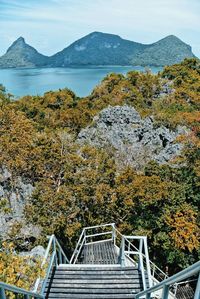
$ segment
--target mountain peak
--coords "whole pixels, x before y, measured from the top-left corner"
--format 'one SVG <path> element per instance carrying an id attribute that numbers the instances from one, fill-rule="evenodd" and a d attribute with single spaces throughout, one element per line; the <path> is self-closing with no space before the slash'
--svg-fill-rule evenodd
<path id="1" fill-rule="evenodd" d="M 19 38 L 15 40 L 9 48 L 8 47 L 7 53 L 12 50 L 18 48 L 23 48 L 27 45 L 24 38 L 23 37 L 19 37 Z"/>
<path id="2" fill-rule="evenodd" d="M 6 53 L 1 57 L 0 58 L 0 68 L 3 67 L 8 67 L 6 68 L 15 67 L 28 67 L 41 66 L 46 66 L 48 58 L 48 57 L 45 56 L 41 54 L 34 48 L 25 42 L 25 40 L 22 36 L 18 38 L 17 38 L 8 49 Z"/>
<path id="3" fill-rule="evenodd" d="M 162 41 L 163 42 L 164 41 L 168 43 L 170 42 L 174 43 L 172 42 L 181 43 L 185 44 L 181 39 L 174 35 L 169 35 L 158 41 L 158 42 Z"/>
<path id="4" fill-rule="evenodd" d="M 22 43 L 21 42 L 25 43 L 25 39 L 21 36 L 14 42 L 20 43 L 18 42 Z"/>

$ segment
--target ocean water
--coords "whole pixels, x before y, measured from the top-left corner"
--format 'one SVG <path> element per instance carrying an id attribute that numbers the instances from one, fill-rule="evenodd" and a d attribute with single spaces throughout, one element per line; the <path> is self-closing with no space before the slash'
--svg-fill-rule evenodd
<path id="1" fill-rule="evenodd" d="M 108 74 L 113 72 L 125 74 L 129 71 L 133 70 L 144 71 L 144 67 L 136 66 L 138 67 L 126 66 L 92 66 L 90 67 L 56 68 L 29 68 L 21 69 L 0 69 L 0 84 L 2 84 L 6 87 L 6 91 L 12 94 L 17 98 L 26 95 L 41 95 L 45 92 L 51 90 L 57 90 L 63 88 L 68 88 L 75 92 L 77 96 L 81 97 L 89 95 L 96 85 L 98 85 L 104 77 Z M 153 67 L 151 69 L 152 73 L 156 73 L 163 68 Z"/>

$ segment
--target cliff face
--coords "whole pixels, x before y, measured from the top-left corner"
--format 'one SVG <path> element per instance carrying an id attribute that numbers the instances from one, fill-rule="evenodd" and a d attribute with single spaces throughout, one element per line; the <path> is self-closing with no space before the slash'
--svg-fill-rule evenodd
<path id="1" fill-rule="evenodd" d="M 5 239 L 9 239 L 9 234 L 12 228 L 19 224 L 21 227 L 16 238 L 20 238 L 24 239 L 32 237 L 37 238 L 39 237 L 40 231 L 39 227 L 32 225 L 26 223 L 24 212 L 25 205 L 27 204 L 30 197 L 34 189 L 33 185 L 29 182 L 24 182 L 22 178 L 18 177 L 13 180 L 12 175 L 6 168 L 0 168 L 0 194 L 1 204 L 4 199 L 7 200 L 0 210 L 0 234 L 1 238 Z"/>
<path id="2" fill-rule="evenodd" d="M 105 148 L 112 147 L 115 151 L 115 156 L 119 163 L 125 165 L 132 165 L 135 169 L 140 169 L 148 162 L 152 160 L 156 161 L 160 164 L 163 164 L 171 160 L 180 154 L 182 146 L 176 142 L 176 137 L 180 134 L 186 134 L 185 129 L 180 127 L 175 131 L 171 131 L 164 126 L 156 127 L 152 118 L 150 117 L 142 119 L 137 111 L 132 107 L 124 105 L 126 106 L 121 106 L 109 107 L 101 111 L 99 115 L 95 117 L 91 126 L 84 129 L 78 134 L 78 141 L 83 144 L 88 143 L 96 147 Z"/>
<path id="3" fill-rule="evenodd" d="M 9 48 L 6 53 L 0 59 L 0 68 L 21 67 L 35 67 L 39 66 L 58 67 L 63 67 L 79 65 L 139 65 L 146 66 L 153 65 L 158 66 L 169 65 L 180 62 L 185 58 L 194 57 L 191 47 L 175 36 L 172 35 L 152 44 L 147 45 L 123 39 L 117 35 L 98 32 L 94 32 L 76 41 L 61 51 L 50 57 L 45 56 L 37 52 L 38 51 L 26 43 L 23 37 L 18 38 Z"/>

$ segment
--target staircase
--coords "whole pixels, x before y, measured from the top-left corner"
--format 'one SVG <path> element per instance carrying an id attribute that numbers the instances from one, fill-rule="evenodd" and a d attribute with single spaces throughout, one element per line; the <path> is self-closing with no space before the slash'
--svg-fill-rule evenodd
<path id="1" fill-rule="evenodd" d="M 134 298 L 134 295 L 142 290 L 142 282 L 141 275 L 138 270 L 131 267 L 122 268 L 118 265 L 101 265 L 96 266 L 80 265 L 73 265 L 69 266 L 59 265 L 48 281 L 47 286 L 45 290 L 45 297 L 54 299 L 58 298 L 91 299 L 110 298 L 117 299 Z"/>
<path id="2" fill-rule="evenodd" d="M 106 231 L 100 233 L 96 232 L 94 233 L 82 234 L 79 240 L 70 264 L 60 264 L 51 272 L 47 281 L 44 294 L 46 299 L 67 298 L 82 299 L 86 298 L 91 299 L 109 298 L 116 299 L 134 298 L 134 295 L 143 290 L 143 283 L 141 271 L 138 267 L 121 265 L 121 258 L 113 237 L 99 240 L 99 236 L 108 236 L 108 234 L 113 235 L 113 231 Z M 148 285 L 147 274 L 145 271 L 145 277 L 146 285 Z"/>
<path id="3" fill-rule="evenodd" d="M 38 277 L 35 283 L 34 289 L 30 291 L 0 282 L 0 299 L 9 299 L 9 293 L 16 295 L 12 298 L 37 299 L 55 299 L 59 298 L 84 299 L 124 299 L 128 298 L 137 299 L 143 298 L 172 299 L 179 299 L 179 290 L 176 286 L 181 283 L 186 279 L 195 275 L 199 275 L 197 281 L 194 295 L 194 299 L 200 299 L 200 261 L 171 277 L 169 277 L 153 263 L 149 259 L 147 243 L 147 238 L 144 236 L 124 236 L 116 229 L 114 224 L 106 224 L 98 226 L 84 228 L 81 234 L 74 251 L 70 260 L 68 260 L 67 256 L 54 235 L 50 237 L 41 268 L 45 270 L 45 278 Z M 184 299 L 191 299 L 191 294 L 187 295 Z M 171 293 L 175 285 L 177 292 Z"/>

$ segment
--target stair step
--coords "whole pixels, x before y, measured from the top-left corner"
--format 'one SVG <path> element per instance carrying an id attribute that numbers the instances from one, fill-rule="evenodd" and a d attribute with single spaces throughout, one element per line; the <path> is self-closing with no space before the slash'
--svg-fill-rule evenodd
<path id="1" fill-rule="evenodd" d="M 108 289 L 82 289 L 64 288 L 56 289 L 58 288 L 52 288 L 51 291 L 51 293 L 74 294 L 135 294 L 139 292 L 140 290 L 140 288 L 138 288 L 134 289 L 134 291 L 131 289 L 112 289 L 114 288 Z"/>
<path id="2" fill-rule="evenodd" d="M 115 284 L 117 285 L 111 284 L 105 284 L 103 285 L 99 283 L 94 284 L 90 284 L 74 283 L 64 283 L 58 282 L 60 283 L 54 282 L 51 284 L 51 288 L 61 288 L 63 287 L 70 288 L 74 287 L 72 288 L 90 289 L 109 289 L 116 288 L 114 289 L 122 288 L 120 289 L 127 288 L 140 288 L 140 283 L 129 283 Z"/>
<path id="3" fill-rule="evenodd" d="M 122 267 L 119 265 L 94 265 L 88 266 L 88 265 L 66 264 L 60 264 L 56 270 L 56 271 L 60 270 L 67 271 L 138 271 L 138 269 L 133 267 Z"/>
<path id="4" fill-rule="evenodd" d="M 128 267 L 122 267 L 119 265 L 102 265 L 82 265 L 60 265 L 56 270 L 52 271 L 52 274 L 47 281 L 47 286 L 45 290 L 46 294 L 46 299 L 57 299 L 61 298 L 82 299 L 123 299 L 130 298 L 134 299 L 135 295 L 142 290 L 142 279 L 141 274 L 136 268 Z"/>
<path id="5" fill-rule="evenodd" d="M 60 298 L 64 298 L 69 299 L 67 298 L 74 299 L 89 299 L 87 298 L 94 299 L 124 299 L 129 298 L 133 299 L 134 298 L 134 294 L 91 294 L 91 296 L 87 294 L 68 294 L 58 293 L 60 294 L 54 293 L 50 293 L 48 296 L 48 298 L 52 298 L 55 299 Z"/>
<path id="6" fill-rule="evenodd" d="M 67 280 L 80 279 L 92 279 L 90 280 L 97 279 L 104 279 L 108 280 L 117 279 L 121 279 L 121 278 L 134 280 L 136 279 L 140 279 L 142 275 L 138 274 L 133 275 L 129 274 L 121 274 L 112 275 L 114 274 L 109 275 L 97 274 L 94 275 L 90 274 L 89 275 L 87 274 L 83 275 L 85 274 L 78 275 L 78 274 L 69 275 L 71 274 L 59 274 L 55 273 L 54 278 L 55 279 L 63 279 Z"/>
<path id="7" fill-rule="evenodd" d="M 75 284 L 79 283 L 84 284 L 106 284 L 109 282 L 105 279 L 101 279 L 95 280 L 97 279 L 92 280 L 86 279 L 74 279 L 73 282 L 69 282 Z M 114 279 L 112 280 L 112 284 L 132 284 L 133 282 L 133 280 L 132 279 L 128 279 L 124 278 L 126 279 L 122 278 L 124 279 L 116 279 L 118 280 Z M 67 280 L 63 280 L 66 281 L 67 283 Z"/>

